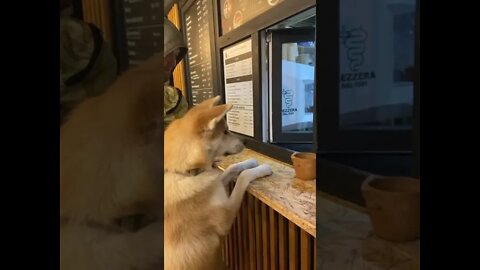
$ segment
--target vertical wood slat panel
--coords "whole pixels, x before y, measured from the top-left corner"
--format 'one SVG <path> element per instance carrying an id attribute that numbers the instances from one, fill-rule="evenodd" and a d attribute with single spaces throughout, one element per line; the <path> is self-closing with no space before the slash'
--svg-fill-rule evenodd
<path id="1" fill-rule="evenodd" d="M 256 217 L 255 221 L 256 239 L 256 245 L 258 248 L 256 270 L 261 270 L 262 268 L 264 256 L 264 252 L 262 242 L 261 232 L 262 232 L 261 226 L 262 220 L 261 207 L 262 203 L 257 199 L 255 199 L 255 217 Z"/>
<path id="2" fill-rule="evenodd" d="M 294 270 L 298 269 L 307 270 L 315 269 L 316 265 L 316 243 L 315 238 L 302 230 L 296 225 L 250 194 L 246 194 L 239 213 L 232 226 L 231 232 L 225 237 L 224 256 L 224 261 L 231 270 L 237 269 L 241 270 L 268 269 L 290 269 Z M 234 182 L 229 187 L 231 192 L 234 186 Z"/>
<path id="3" fill-rule="evenodd" d="M 263 260 L 263 269 L 265 270 L 269 270 L 270 268 L 270 259 L 269 254 L 270 256 L 269 243 L 270 245 L 269 240 L 268 225 L 269 219 L 268 210 L 266 205 L 262 203 L 261 207 L 262 217 L 262 233 L 263 253 L 264 253 Z"/>
<path id="4" fill-rule="evenodd" d="M 279 227 L 279 269 L 282 270 L 288 270 L 288 255 L 289 257 L 288 248 L 288 220 L 283 217 L 283 216 L 279 215 L 278 223 Z"/>
<path id="5" fill-rule="evenodd" d="M 271 265 L 270 270 L 274 270 L 278 269 L 278 237 L 277 214 L 273 209 L 269 207 L 270 231 L 270 261 Z"/>
<path id="6" fill-rule="evenodd" d="M 232 225 L 231 235 L 232 237 L 232 250 L 233 258 L 232 256 L 233 261 L 232 270 L 242 270 L 237 266 L 239 266 L 238 253 L 238 244 L 237 233 L 236 218 Z M 235 183 L 231 182 L 231 186 L 230 190 L 233 190 Z"/>
<path id="7" fill-rule="evenodd" d="M 238 265 L 240 270 L 245 270 L 244 261 L 244 256 L 243 252 L 244 252 L 243 246 L 242 235 L 242 223 L 243 217 L 241 209 L 240 209 L 239 213 L 238 213 L 236 218 L 237 234 L 237 242 L 236 240 L 237 245 L 235 247 L 237 248 L 238 260 Z"/>
<path id="8" fill-rule="evenodd" d="M 257 252 L 255 242 L 255 218 L 254 205 L 255 201 L 254 197 L 250 194 L 247 194 L 247 204 L 248 210 L 247 208 L 248 216 L 248 227 L 249 249 L 249 266 L 250 270 L 255 270 L 256 268 L 256 260 Z"/>
<path id="9" fill-rule="evenodd" d="M 248 233 L 249 235 L 248 224 L 248 203 L 247 194 L 245 194 L 242 204 L 241 210 L 242 216 L 242 234 L 243 248 L 244 264 L 245 270 L 250 270 L 250 265 L 249 260 L 250 262 L 249 256 L 250 258 L 249 249 L 249 238 Z"/>
<path id="10" fill-rule="evenodd" d="M 300 235 L 300 245 L 301 249 L 300 256 L 301 264 L 300 262 L 301 268 L 301 270 L 308 270 L 312 269 L 312 243 L 310 235 L 306 232 L 305 231 L 301 230 Z"/>
<path id="11" fill-rule="evenodd" d="M 299 234 L 298 232 L 298 228 L 293 222 L 289 221 L 289 269 L 291 270 L 295 270 L 299 269 L 299 243 L 298 238 Z"/>

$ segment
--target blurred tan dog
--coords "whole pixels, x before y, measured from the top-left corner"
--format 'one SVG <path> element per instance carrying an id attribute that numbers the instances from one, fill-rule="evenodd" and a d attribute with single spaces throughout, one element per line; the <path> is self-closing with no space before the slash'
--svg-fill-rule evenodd
<path id="1" fill-rule="evenodd" d="M 163 184 L 161 180 L 162 170 L 161 156 L 163 142 L 161 138 L 163 129 L 160 125 L 163 120 L 163 79 L 159 74 L 163 67 L 163 52 L 135 68 L 127 71 L 115 81 L 103 95 L 85 100 L 72 113 L 68 121 L 62 125 L 60 132 L 60 212 L 61 220 L 60 239 L 61 243 L 60 258 L 61 269 L 102 270 L 160 269 L 163 255 L 162 222 L 155 215 L 163 210 L 162 201 Z"/>

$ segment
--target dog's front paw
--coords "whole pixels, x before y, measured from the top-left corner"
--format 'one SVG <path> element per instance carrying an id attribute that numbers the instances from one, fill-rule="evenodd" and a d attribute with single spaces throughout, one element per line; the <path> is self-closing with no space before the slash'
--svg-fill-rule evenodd
<path id="1" fill-rule="evenodd" d="M 271 168 L 268 164 L 263 164 L 255 168 L 255 172 L 257 173 L 257 178 L 259 178 L 271 175 L 273 174 L 273 172 Z"/>
<path id="2" fill-rule="evenodd" d="M 244 178 L 249 180 L 246 181 L 250 182 L 256 180 L 256 179 L 271 175 L 273 173 L 271 167 L 267 164 L 263 164 L 261 165 L 244 171 L 240 174 L 239 178 Z"/>
<path id="3" fill-rule="evenodd" d="M 231 170 L 237 174 L 238 174 L 245 170 L 257 167 L 259 164 L 256 160 L 252 158 L 235 164 L 231 165 Z"/>
<path id="4" fill-rule="evenodd" d="M 232 175 L 232 176 L 236 176 L 243 172 L 247 170 L 250 170 L 255 168 L 259 165 L 258 161 L 252 158 L 235 164 L 233 164 L 228 168 L 227 169 L 228 173 Z"/>
<path id="5" fill-rule="evenodd" d="M 246 160 L 239 163 L 237 164 L 242 167 L 243 171 L 244 170 L 257 167 L 259 164 L 257 160 L 253 158 Z"/>

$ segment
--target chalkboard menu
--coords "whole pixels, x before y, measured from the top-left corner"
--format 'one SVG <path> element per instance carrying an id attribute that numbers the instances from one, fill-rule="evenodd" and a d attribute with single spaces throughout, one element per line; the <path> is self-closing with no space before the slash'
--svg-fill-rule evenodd
<path id="1" fill-rule="evenodd" d="M 190 95 L 192 99 L 192 104 L 195 105 L 213 96 L 212 71 L 211 40 L 210 31 L 211 33 L 211 19 L 213 15 L 211 11 L 210 6 L 207 0 L 198 0 L 193 2 L 193 4 L 185 10 L 184 16 L 184 27 L 186 34 L 186 39 L 188 50 L 187 60 L 188 62 L 188 71 L 187 76 L 190 83 Z"/>
<path id="2" fill-rule="evenodd" d="M 157 52 L 160 52 L 163 48 L 163 29 L 162 25 L 163 9 L 163 1 L 159 0 L 123 0 L 124 21 L 126 34 L 126 39 L 128 55 L 128 60 L 130 65 L 135 65 L 142 61 L 147 59 Z"/>

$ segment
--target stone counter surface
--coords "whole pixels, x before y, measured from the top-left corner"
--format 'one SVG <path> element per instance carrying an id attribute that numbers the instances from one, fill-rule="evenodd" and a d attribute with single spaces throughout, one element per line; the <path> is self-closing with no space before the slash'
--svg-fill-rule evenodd
<path id="1" fill-rule="evenodd" d="M 373 234 L 371 222 L 364 208 L 349 203 L 317 190 L 317 224 L 318 228 L 317 243 L 317 270 L 330 270 L 335 269 L 344 270 L 381 270 L 385 269 L 394 270 L 416 270 L 420 269 L 420 241 L 416 241 L 404 243 L 396 243 L 380 239 Z"/>
<path id="2" fill-rule="evenodd" d="M 295 178 L 295 173 L 292 166 L 246 148 L 241 153 L 227 157 L 219 163 L 219 168 L 224 169 L 230 165 L 252 158 L 257 159 L 260 164 L 267 163 L 272 167 L 273 175 L 252 182 L 247 191 L 316 238 L 317 246 L 317 269 L 326 270 L 378 270 L 382 269 L 399 270 L 415 270 L 420 269 L 420 242 L 396 243 L 380 239 L 373 234 L 371 223 L 365 209 L 357 205 L 345 201 L 315 189 L 316 180 L 310 181 L 305 181 Z"/>
<path id="3" fill-rule="evenodd" d="M 219 163 L 219 169 L 225 170 L 228 166 L 254 157 L 260 164 L 267 163 L 272 167 L 273 175 L 251 182 L 247 191 L 272 208 L 286 218 L 294 223 L 309 234 L 315 237 L 316 233 L 316 195 L 315 180 L 311 181 L 305 181 L 295 178 L 295 173 L 292 166 L 248 149 L 246 149 L 239 154 L 228 156 Z"/>

